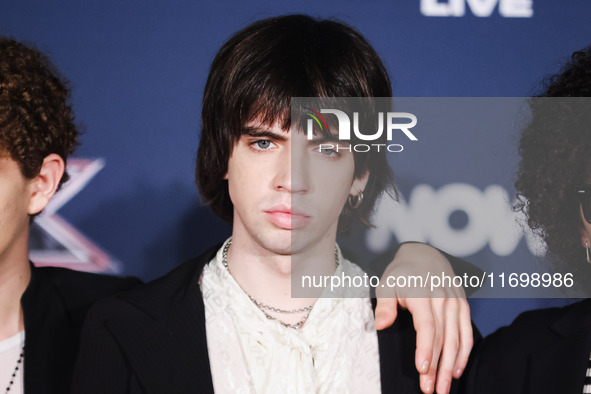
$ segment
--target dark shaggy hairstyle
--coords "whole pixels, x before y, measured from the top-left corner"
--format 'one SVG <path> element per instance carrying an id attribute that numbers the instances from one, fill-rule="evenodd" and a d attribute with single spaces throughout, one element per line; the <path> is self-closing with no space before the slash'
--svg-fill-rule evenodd
<path id="1" fill-rule="evenodd" d="M 591 271 L 585 261 L 585 252 L 581 245 L 581 230 L 583 225 L 578 197 L 575 190 L 578 185 L 586 184 L 591 173 L 591 99 L 576 99 L 576 97 L 591 97 L 591 47 L 575 52 L 559 74 L 546 78 L 543 92 L 537 97 L 530 99 L 531 121 L 522 131 L 519 147 L 521 160 L 515 185 L 519 197 L 515 209 L 525 213 L 530 227 L 544 238 L 555 271 L 572 272 L 576 279 L 589 283 L 587 279 L 591 278 Z M 573 99 L 556 99 L 561 97 L 569 97 Z"/>
<path id="2" fill-rule="evenodd" d="M 35 49 L 26 46 L 12 39 L 0 37 L 0 155 L 7 155 L 17 162 L 23 175 L 30 180 L 38 175 L 45 157 L 53 153 L 58 154 L 65 162 L 78 144 L 77 138 L 79 133 L 74 123 L 74 115 L 69 104 L 69 91 L 66 83 L 60 76 L 44 54 Z M 69 179 L 66 171 L 61 179 L 60 185 Z"/>
<path id="3" fill-rule="evenodd" d="M 255 22 L 232 36 L 222 47 L 213 61 L 203 96 L 201 139 L 197 157 L 196 182 L 203 196 L 214 212 L 227 221 L 232 222 L 233 206 L 229 196 L 227 182 L 224 178 L 233 148 L 244 131 L 245 124 L 254 119 L 260 120 L 263 125 L 271 126 L 277 121 L 285 131 L 290 128 L 292 121 L 290 115 L 292 97 L 392 97 L 391 83 L 385 67 L 376 52 L 360 33 L 343 23 L 329 20 L 319 20 L 303 15 L 290 15 L 270 18 Z M 369 218 L 378 197 L 386 190 L 395 194 L 391 173 L 384 152 L 382 154 L 354 153 L 356 178 L 362 177 L 369 169 L 370 175 L 362 204 L 355 210 L 343 210 L 348 223 L 353 215 L 369 226 Z"/>

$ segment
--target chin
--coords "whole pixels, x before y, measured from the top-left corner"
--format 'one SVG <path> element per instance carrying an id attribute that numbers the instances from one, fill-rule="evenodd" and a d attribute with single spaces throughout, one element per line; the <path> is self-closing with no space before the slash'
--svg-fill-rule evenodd
<path id="1" fill-rule="evenodd" d="M 269 234 L 259 241 L 263 248 L 275 254 L 280 255 L 292 255 L 292 245 L 291 238 L 290 234 Z"/>
<path id="2" fill-rule="evenodd" d="M 314 243 L 309 234 L 305 232 L 304 233 L 300 232 L 293 232 L 291 239 L 291 253 L 294 255 L 300 254 L 304 252 L 309 251 L 312 247 Z"/>
<path id="3" fill-rule="evenodd" d="M 275 230 L 258 234 L 258 243 L 265 249 L 278 255 L 288 256 L 289 255 L 296 255 L 310 249 L 313 243 L 309 231 L 305 230 L 295 230 L 273 229 Z"/>

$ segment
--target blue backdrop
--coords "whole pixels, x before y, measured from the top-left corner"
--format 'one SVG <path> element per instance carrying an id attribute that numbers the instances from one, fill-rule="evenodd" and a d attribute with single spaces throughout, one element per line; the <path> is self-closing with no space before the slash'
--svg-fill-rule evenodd
<path id="1" fill-rule="evenodd" d="M 316 16 L 337 18 L 358 28 L 372 43 L 390 71 L 396 96 L 451 97 L 518 97 L 533 94 L 543 76 L 556 72 L 570 53 L 591 43 L 591 3 L 584 0 L 516 0 L 298 1 L 275 0 L 271 1 L 55 1 L 7 0 L 0 5 L 0 33 L 34 45 L 47 54 L 71 83 L 77 119 L 85 131 L 73 165 L 74 181 L 39 223 L 34 235 L 34 258 L 44 264 L 66 264 L 80 269 L 108 271 L 150 279 L 163 274 L 181 262 L 228 235 L 230 229 L 200 204 L 193 181 L 195 155 L 198 143 L 200 101 L 210 63 L 217 50 L 232 33 L 258 19 L 284 13 L 306 13 Z M 450 183 L 466 183 L 482 191 L 491 185 L 500 185 L 511 195 L 516 161 L 512 131 L 498 130 L 495 149 L 505 165 L 484 162 L 472 167 L 469 174 L 459 175 L 454 169 L 462 164 L 462 156 L 447 157 L 448 172 L 438 163 L 436 173 L 428 156 L 415 163 L 394 163 L 405 200 L 418 184 L 432 185 L 437 190 Z M 511 321 L 521 310 L 566 302 L 562 300 L 472 300 L 473 317 L 484 333 Z M 473 262 L 537 262 L 523 241 L 506 256 L 499 256 L 486 245 L 464 257 Z M 447 141 L 468 153 L 477 139 L 471 135 Z"/>

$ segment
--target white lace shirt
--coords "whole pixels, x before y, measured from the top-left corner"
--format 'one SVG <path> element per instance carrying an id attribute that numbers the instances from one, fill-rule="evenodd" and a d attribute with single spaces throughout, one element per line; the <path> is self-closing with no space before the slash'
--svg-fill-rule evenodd
<path id="1" fill-rule="evenodd" d="M 210 363 L 215 393 L 284 393 L 288 394 L 331 393 L 381 393 L 378 344 L 370 298 L 319 298 L 302 329 L 295 329 L 283 326 L 277 321 L 269 320 L 247 296 L 222 263 L 222 248 L 204 269 L 201 285 L 205 307 L 207 340 Z M 363 271 L 356 265 L 342 258 L 339 251 L 340 264 L 334 274 L 363 275 Z"/>

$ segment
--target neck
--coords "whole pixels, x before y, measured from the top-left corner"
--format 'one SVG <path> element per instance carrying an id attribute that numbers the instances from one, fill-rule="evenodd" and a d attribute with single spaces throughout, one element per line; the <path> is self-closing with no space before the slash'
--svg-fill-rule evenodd
<path id="1" fill-rule="evenodd" d="M 287 254 L 280 254 L 267 249 L 247 237 L 243 237 L 235 232 L 233 235 L 232 244 L 228 251 L 228 267 L 234 278 L 246 293 L 261 302 L 274 307 L 288 310 L 301 308 L 313 304 L 319 296 L 323 289 L 305 289 L 304 293 L 298 298 L 292 297 L 292 279 L 295 287 L 299 286 L 298 278 L 304 275 L 333 275 L 336 266 L 335 255 L 335 240 L 328 238 L 297 253 Z"/>
<path id="2" fill-rule="evenodd" d="M 24 322 L 21 304 L 21 298 L 29 283 L 31 274 L 28 256 L 28 244 L 27 246 L 28 235 L 14 244 L 12 248 L 0 255 L 0 340 L 8 338 L 16 334 L 24 329 Z"/>

